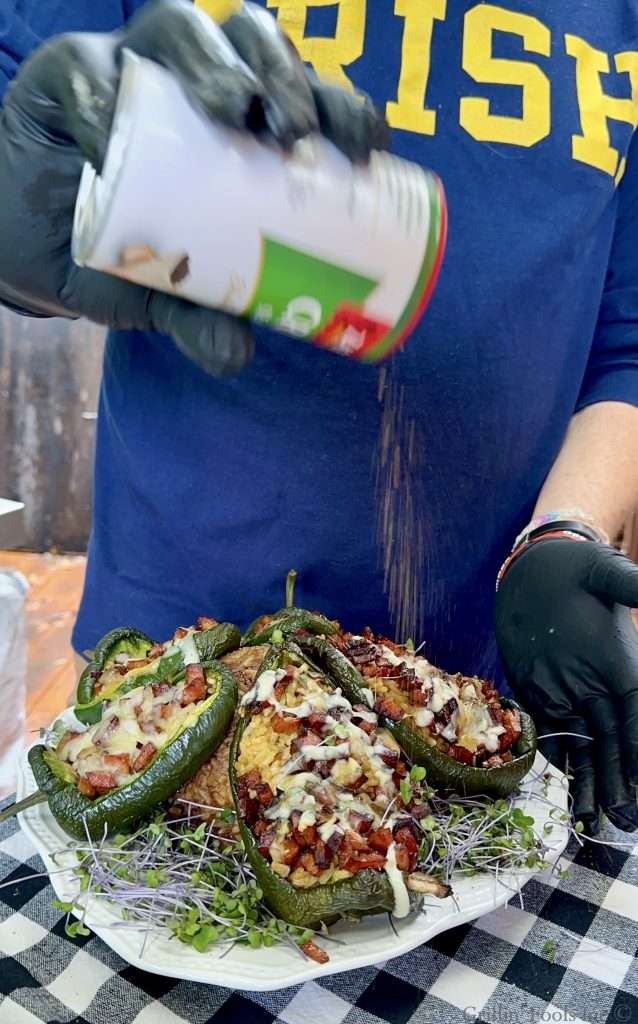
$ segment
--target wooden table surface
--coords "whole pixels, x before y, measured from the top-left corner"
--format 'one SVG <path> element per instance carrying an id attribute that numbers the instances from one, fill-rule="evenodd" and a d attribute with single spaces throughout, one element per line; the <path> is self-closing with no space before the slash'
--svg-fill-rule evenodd
<path id="1" fill-rule="evenodd" d="M 83 556 L 63 556 L 6 551 L 0 551 L 0 568 L 7 567 L 20 570 L 28 580 L 30 589 L 27 599 L 28 649 L 27 710 L 27 734 L 51 723 L 57 713 L 67 705 L 76 681 L 70 637 L 81 594 L 86 560 Z"/>

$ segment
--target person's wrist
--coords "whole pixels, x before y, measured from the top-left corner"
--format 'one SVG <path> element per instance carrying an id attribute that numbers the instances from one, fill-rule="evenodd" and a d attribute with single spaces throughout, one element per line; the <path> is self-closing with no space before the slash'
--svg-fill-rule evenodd
<path id="1" fill-rule="evenodd" d="M 575 530 L 585 528 L 594 534 L 591 538 L 609 544 L 610 538 L 597 522 L 595 518 L 583 510 L 570 507 L 542 513 L 535 514 L 532 519 L 518 535 L 513 546 L 513 550 L 532 535 L 545 528 L 558 528 L 567 523 Z"/>

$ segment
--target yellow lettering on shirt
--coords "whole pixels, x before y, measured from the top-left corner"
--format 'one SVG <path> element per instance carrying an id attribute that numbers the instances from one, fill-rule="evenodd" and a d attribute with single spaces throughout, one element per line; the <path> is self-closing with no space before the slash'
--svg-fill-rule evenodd
<path id="1" fill-rule="evenodd" d="M 395 0 L 394 10 L 396 15 L 404 19 L 401 70 L 396 101 L 387 102 L 386 116 L 391 127 L 427 135 L 434 135 L 436 128 L 436 112 L 426 107 L 426 96 L 430 70 L 433 29 L 435 20 L 445 20 L 447 0 Z"/>
<path id="2" fill-rule="evenodd" d="M 460 124 L 476 141 L 495 142 L 530 147 L 549 135 L 551 126 L 550 81 L 542 69 L 532 62 L 507 59 L 498 59 L 493 56 L 493 36 L 496 31 L 521 36 L 524 51 L 549 57 L 551 41 L 550 30 L 537 18 L 487 3 L 471 8 L 465 15 L 463 49 L 463 68 L 477 83 L 517 86 L 522 89 L 522 115 L 518 117 L 498 115 L 490 113 L 490 102 L 487 98 L 463 97 L 460 103 Z"/>
<path id="3" fill-rule="evenodd" d="M 237 12 L 242 5 L 242 0 L 195 0 L 195 6 L 201 9 L 211 16 L 217 23 L 221 24 L 233 14 Z"/>
<path id="4" fill-rule="evenodd" d="M 574 159 L 604 171 L 619 181 L 624 171 L 624 160 L 619 151 L 611 145 L 608 121 L 613 120 L 624 122 L 636 127 L 638 120 L 638 53 L 629 51 L 617 54 L 614 59 L 616 72 L 628 74 L 631 87 L 632 98 L 621 98 L 607 95 L 604 91 L 601 75 L 610 73 L 610 62 L 607 53 L 596 49 L 579 37 L 567 34 L 565 38 L 566 53 L 576 60 L 576 85 L 580 114 L 581 134 L 572 135 L 572 154 Z"/>
<path id="5" fill-rule="evenodd" d="M 311 64 L 318 75 L 344 87 L 352 89 L 352 84 L 344 69 L 363 55 L 365 36 L 366 0 L 340 0 L 335 4 L 334 0 L 267 0 L 267 8 L 276 8 L 279 23 L 297 48 L 302 59 Z M 310 8 L 323 6 L 338 7 L 335 34 L 332 38 L 306 36 L 307 13 Z"/>

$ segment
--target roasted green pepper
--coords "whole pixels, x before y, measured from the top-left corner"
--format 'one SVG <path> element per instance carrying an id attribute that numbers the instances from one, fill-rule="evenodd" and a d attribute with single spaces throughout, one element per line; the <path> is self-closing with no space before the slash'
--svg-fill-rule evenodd
<path id="1" fill-rule="evenodd" d="M 133 658 L 143 658 L 154 645 L 154 641 L 141 631 L 127 627 L 118 627 L 106 634 L 98 643 L 93 651 L 91 660 L 84 669 L 77 684 L 76 702 L 79 707 L 92 704 L 96 685 L 103 672 L 114 664 L 117 655 L 124 653 Z M 99 720 L 100 714 L 95 717 L 95 708 L 87 709 L 84 716 L 78 715 L 79 719 L 88 725 Z"/>
<path id="2" fill-rule="evenodd" d="M 537 747 L 537 734 L 532 718 L 514 702 L 501 697 L 501 705 L 505 708 L 516 708 L 520 711 L 522 731 L 512 750 L 513 760 L 501 766 L 489 768 L 473 766 L 461 763 L 428 743 L 404 721 L 397 722 L 384 718 L 384 723 L 411 761 L 426 768 L 428 780 L 433 786 L 465 796 L 485 795 L 497 798 L 503 797 L 513 792 L 533 765 Z M 367 705 L 365 690 L 366 682 L 357 669 L 333 644 L 319 637 L 298 637 L 299 646 L 342 690 L 351 703 Z"/>
<path id="3" fill-rule="evenodd" d="M 365 869 L 346 879 L 309 888 L 297 888 L 273 872 L 269 864 L 259 851 L 252 832 L 242 817 L 241 803 L 238 794 L 236 765 L 244 732 L 255 710 L 249 706 L 242 708 L 231 746 L 229 761 L 229 775 L 241 838 L 250 864 L 268 905 L 277 916 L 290 923 L 305 928 L 318 928 L 323 924 L 328 925 L 343 917 L 359 918 L 366 915 L 392 911 L 395 906 L 395 895 L 389 878 L 385 871 Z M 292 665 L 311 664 L 294 644 L 271 646 L 255 678 L 260 677 L 264 672 Z M 410 903 L 412 910 L 418 905 L 420 899 L 410 892 Z M 328 687 L 333 688 L 331 680 L 325 677 Z"/>
<path id="4" fill-rule="evenodd" d="M 80 677 L 77 690 L 77 703 L 73 711 L 78 719 L 85 724 L 93 724 L 101 720 L 103 702 L 134 687 L 167 680 L 174 683 L 184 672 L 184 654 L 178 642 L 170 646 L 154 660 L 121 676 L 117 676 L 98 693 L 95 692 L 105 671 L 112 667 L 118 654 L 127 653 L 132 658 L 144 658 L 155 645 L 146 635 L 136 630 L 123 627 L 107 634 L 97 646 L 92 660 Z M 195 631 L 191 633 L 200 662 L 210 662 L 239 647 L 241 636 L 238 628 L 229 623 L 221 623 L 210 629 Z"/>
<path id="5" fill-rule="evenodd" d="M 241 646 L 255 646 L 269 643 L 277 639 L 291 639 L 299 635 L 307 634 L 325 636 L 332 635 L 338 631 L 336 625 L 323 615 L 294 607 L 294 591 L 297 574 L 294 569 L 287 574 L 286 587 L 286 606 L 273 614 L 262 615 L 251 624 L 242 637 Z"/>
<path id="6" fill-rule="evenodd" d="M 68 834 L 77 839 L 86 838 L 87 833 L 94 838 L 125 829 L 133 825 L 179 789 L 215 751 L 225 737 L 233 717 L 237 701 L 237 686 L 232 672 L 221 663 L 213 661 L 204 665 L 209 696 L 193 707 L 192 714 L 182 725 L 178 733 L 154 755 L 145 768 L 122 785 L 93 800 L 79 792 L 72 768 L 41 743 L 29 750 L 28 758 L 40 792 L 9 808 L 0 817 L 0 821 L 46 798 L 54 818 Z"/>

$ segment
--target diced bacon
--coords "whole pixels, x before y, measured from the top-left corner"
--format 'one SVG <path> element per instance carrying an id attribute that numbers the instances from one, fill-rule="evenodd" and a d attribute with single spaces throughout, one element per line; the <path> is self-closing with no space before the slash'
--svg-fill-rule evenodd
<path id="1" fill-rule="evenodd" d="M 311 730 L 306 730 L 292 742 L 292 749 L 300 751 L 303 746 L 315 746 L 321 743 L 322 739 L 321 735 Z"/>
<path id="2" fill-rule="evenodd" d="M 375 661 L 375 653 L 374 649 L 370 647 L 365 647 L 367 648 L 359 650 L 355 649 L 348 652 L 348 658 L 354 665 L 358 666 Z"/>
<path id="3" fill-rule="evenodd" d="M 244 775 L 239 777 L 237 781 L 237 787 L 239 795 L 261 783 L 261 777 L 257 769 L 253 769 Z"/>
<path id="4" fill-rule="evenodd" d="M 310 826 L 300 831 L 296 826 L 293 830 L 292 837 L 301 849 L 306 849 L 313 846 L 318 840 L 318 833 L 315 826 Z"/>
<path id="5" fill-rule="evenodd" d="M 401 871 L 406 872 L 410 870 L 410 856 L 406 847 L 400 844 L 395 844 L 395 859 L 397 868 Z"/>
<path id="6" fill-rule="evenodd" d="M 302 868 L 310 874 L 316 876 L 320 874 L 320 868 L 316 863 L 313 854 L 308 850 L 300 856 L 297 866 Z"/>
<path id="7" fill-rule="evenodd" d="M 270 786 L 266 783 L 261 782 L 254 787 L 255 796 L 263 808 L 271 804 L 274 798 L 274 795 Z"/>
<path id="8" fill-rule="evenodd" d="M 488 704 L 487 708 L 491 721 L 496 725 L 501 725 L 503 720 L 503 711 L 498 705 L 494 704 Z"/>
<path id="9" fill-rule="evenodd" d="M 175 631 L 173 640 L 176 641 L 182 639 L 188 634 L 188 629 L 182 627 L 178 627 Z"/>
<path id="10" fill-rule="evenodd" d="M 166 680 L 162 680 L 157 683 L 152 684 L 152 692 L 154 696 L 159 696 L 167 692 L 171 689 L 171 684 Z"/>
<path id="11" fill-rule="evenodd" d="M 371 851 L 353 854 L 344 864 L 344 869 L 354 873 L 368 869 L 379 870 L 383 868 L 385 863 L 385 858 L 384 854 L 370 850 Z"/>
<path id="12" fill-rule="evenodd" d="M 328 785 L 321 785 L 315 789 L 314 794 L 317 802 L 323 809 L 330 810 L 334 808 L 336 804 L 336 795 L 332 787 Z"/>
<path id="13" fill-rule="evenodd" d="M 399 721 L 403 716 L 403 712 L 399 704 L 386 697 L 379 697 L 375 704 L 375 709 L 377 713 L 393 721 Z"/>
<path id="14" fill-rule="evenodd" d="M 213 618 L 206 616 L 201 616 L 197 618 L 196 626 L 197 630 L 202 631 L 211 629 L 218 625 L 218 621 Z"/>
<path id="15" fill-rule="evenodd" d="M 286 714 L 276 713 L 270 719 L 271 726 L 274 732 L 278 734 L 293 733 L 297 733 L 299 726 L 299 719 L 294 716 L 284 715 Z"/>
<path id="16" fill-rule="evenodd" d="M 99 796 L 111 790 L 117 788 L 117 783 L 115 778 L 112 773 L 105 771 L 92 771 L 86 773 L 86 779 Z"/>
<path id="17" fill-rule="evenodd" d="M 184 707 L 201 700 L 207 696 L 207 685 L 203 667 L 199 664 L 187 665 L 186 672 L 186 684 L 182 693 L 181 700 L 182 707 Z"/>
<path id="18" fill-rule="evenodd" d="M 345 833 L 346 842 L 351 851 L 363 851 L 369 848 L 367 837 L 360 834 L 351 829 L 350 829 Z"/>
<path id="19" fill-rule="evenodd" d="M 206 686 L 206 678 L 203 665 L 196 663 L 187 665 L 185 675 L 187 685 L 188 684 L 192 684 L 200 682 Z"/>
<path id="20" fill-rule="evenodd" d="M 395 830 L 394 837 L 397 849 L 405 849 L 408 856 L 408 867 L 400 867 L 397 858 L 397 865 L 402 870 L 414 870 L 418 857 L 418 843 L 410 827 L 403 827 Z"/>
<path id="21" fill-rule="evenodd" d="M 144 744 L 135 757 L 132 766 L 133 772 L 139 772 L 144 769 L 156 753 L 156 747 L 151 742 Z"/>
<path id="22" fill-rule="evenodd" d="M 479 682 L 485 700 L 489 703 L 498 702 L 500 699 L 500 695 L 493 685 L 488 681 L 484 680 Z M 476 689 L 476 680 L 472 679 L 467 680 L 473 683 Z"/>
<path id="23" fill-rule="evenodd" d="M 332 859 L 332 855 L 326 843 L 319 839 L 318 838 L 312 849 L 315 862 L 321 871 L 329 867 Z"/>
<path id="24" fill-rule="evenodd" d="M 261 808 L 259 801 L 246 793 L 239 796 L 239 802 L 242 815 L 248 825 L 252 827 L 258 818 Z"/>
<path id="25" fill-rule="evenodd" d="M 320 733 L 325 725 L 326 721 L 326 715 L 319 712 L 314 712 L 304 721 L 306 721 L 310 729 L 317 733 Z"/>
<path id="26" fill-rule="evenodd" d="M 450 698 L 439 712 L 435 714 L 435 721 L 441 726 L 445 727 L 450 721 L 452 717 L 457 710 L 459 705 L 455 697 Z"/>
<path id="27" fill-rule="evenodd" d="M 332 855 L 337 854 L 345 838 L 344 833 L 337 829 L 335 829 L 326 842 L 326 846 Z"/>
<path id="28" fill-rule="evenodd" d="M 376 729 L 376 723 L 368 721 L 364 719 L 359 719 L 355 713 L 352 717 L 353 723 L 360 729 L 368 735 L 372 735 Z"/>
<path id="29" fill-rule="evenodd" d="M 97 791 L 93 785 L 84 777 L 80 777 L 78 781 L 78 788 L 79 792 L 90 799 L 94 799 L 97 795 Z"/>
<path id="30" fill-rule="evenodd" d="M 287 866 L 292 866 L 295 862 L 300 852 L 300 847 L 292 838 L 286 837 L 281 842 L 281 857 L 280 862 Z"/>
<path id="31" fill-rule="evenodd" d="M 474 761 L 474 754 L 467 748 L 461 745 L 451 745 L 449 750 L 450 756 L 460 763 L 469 765 L 473 765 Z"/>
<path id="32" fill-rule="evenodd" d="M 289 684 L 291 680 L 286 678 L 283 678 L 275 683 L 273 691 L 275 697 L 277 701 L 281 701 L 286 689 Z"/>
<path id="33" fill-rule="evenodd" d="M 348 784 L 343 787 L 353 793 L 358 792 L 365 784 L 367 780 L 367 776 L 362 772 L 353 782 Z"/>
<path id="34" fill-rule="evenodd" d="M 383 748 L 379 753 L 379 755 L 384 764 L 389 767 L 396 768 L 399 761 L 399 753 L 388 748 Z"/>
<path id="35" fill-rule="evenodd" d="M 103 759 L 105 766 L 117 773 L 128 774 L 130 773 L 130 766 L 129 755 L 125 754 L 105 754 Z"/>
<path id="36" fill-rule="evenodd" d="M 170 717 L 174 709 L 175 705 L 174 703 L 166 703 L 159 706 L 159 715 L 161 719 L 165 719 Z"/>
<path id="37" fill-rule="evenodd" d="M 370 831 L 373 821 L 372 817 L 360 813 L 356 811 L 350 810 L 348 817 L 350 828 L 356 833 L 363 835 Z"/>
<path id="38" fill-rule="evenodd" d="M 257 847 L 262 856 L 266 857 L 269 856 L 270 848 L 276 837 L 276 829 L 268 829 L 260 833 L 257 845 Z"/>
<path id="39" fill-rule="evenodd" d="M 368 841 L 373 850 L 379 852 L 386 853 L 393 840 L 392 831 L 388 828 L 380 828 L 371 832 L 368 837 Z"/>
<path id="40" fill-rule="evenodd" d="M 253 827 L 253 833 L 257 836 L 261 835 L 268 830 L 269 826 L 268 822 L 264 819 L 259 819 Z"/>
<path id="41" fill-rule="evenodd" d="M 329 955 L 312 941 L 309 940 L 300 947 L 303 953 L 310 959 L 320 964 L 324 964 L 330 961 Z"/>

